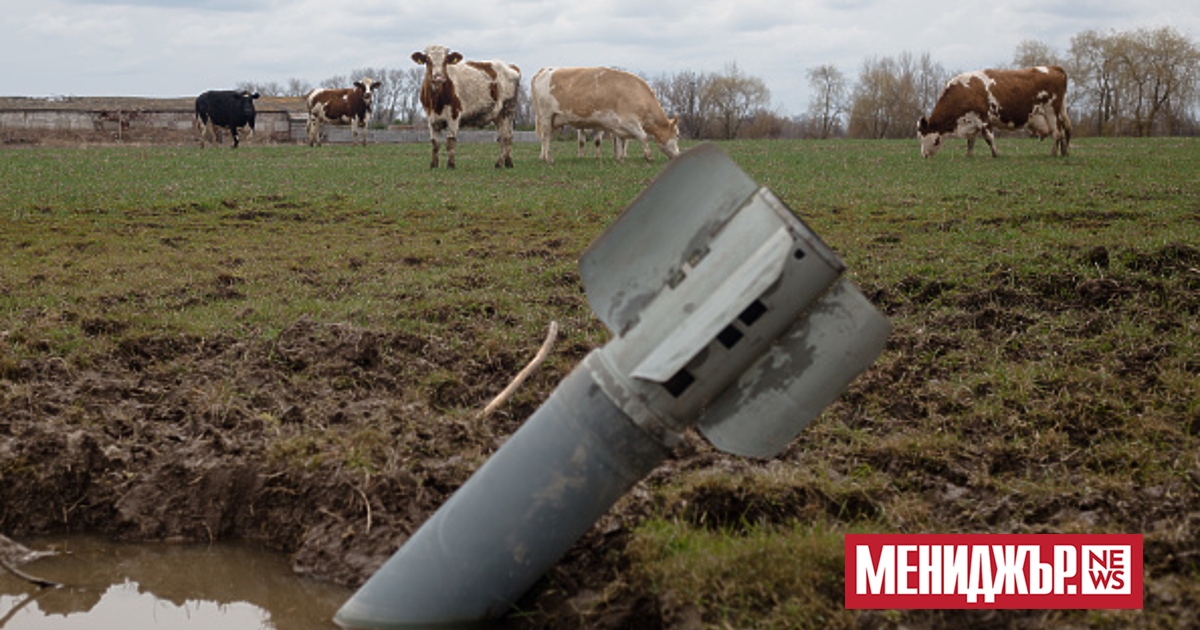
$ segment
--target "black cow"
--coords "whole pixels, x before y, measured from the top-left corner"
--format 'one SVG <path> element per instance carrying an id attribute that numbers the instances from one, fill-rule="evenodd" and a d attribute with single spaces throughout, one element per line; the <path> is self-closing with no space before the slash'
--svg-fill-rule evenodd
<path id="1" fill-rule="evenodd" d="M 260 98 L 260 94 L 242 90 L 214 90 L 205 92 L 195 99 L 195 113 L 198 124 L 202 127 L 201 146 L 205 146 L 205 139 L 211 137 L 213 144 L 217 143 L 214 127 L 224 127 L 230 130 L 233 140 L 233 148 L 237 148 L 239 142 L 237 133 L 238 127 L 249 126 L 251 138 L 254 132 L 256 112 L 253 100 Z"/>

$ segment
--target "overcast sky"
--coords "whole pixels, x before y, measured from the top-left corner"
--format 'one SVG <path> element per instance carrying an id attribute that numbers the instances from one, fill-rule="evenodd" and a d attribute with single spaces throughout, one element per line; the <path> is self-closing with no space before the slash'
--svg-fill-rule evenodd
<path id="1" fill-rule="evenodd" d="M 207 89 L 235 87 L 239 82 L 280 83 L 299 77 L 311 84 L 364 67 L 408 68 L 412 52 L 435 42 L 454 48 L 470 59 L 501 59 L 522 67 L 525 86 L 540 66 L 609 65 L 651 76 L 682 71 L 721 71 L 732 62 L 745 73 L 763 79 L 772 92 L 772 106 L 785 116 L 804 112 L 808 99 L 806 69 L 832 63 L 853 80 L 868 57 L 927 52 L 948 70 L 969 70 L 1009 63 L 1019 41 L 1036 38 L 1065 53 L 1072 35 L 1082 31 L 1171 26 L 1193 41 L 1200 41 L 1200 13 L 1195 0 L 1017 0 L 974 2 L 938 0 L 530 0 L 515 2 L 412 2 L 381 0 L 0 0 L 0 96 L 192 96 Z"/>

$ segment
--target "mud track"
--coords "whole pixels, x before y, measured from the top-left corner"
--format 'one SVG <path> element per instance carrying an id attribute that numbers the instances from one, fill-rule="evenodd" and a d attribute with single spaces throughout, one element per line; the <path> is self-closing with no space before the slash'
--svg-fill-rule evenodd
<path id="1" fill-rule="evenodd" d="M 51 357 L 0 363 L 0 531 L 15 537 L 48 532 L 89 531 L 129 540 L 250 539 L 291 555 L 296 570 L 349 585 L 361 584 L 512 432 L 589 348 L 562 343 L 557 364 L 534 376 L 514 406 L 484 422 L 472 415 L 524 364 L 525 354 L 474 356 L 442 340 L 300 320 L 270 339 L 192 338 L 126 338 L 118 328 L 99 318 L 87 330 L 116 339 L 115 351 L 78 366 Z M 898 324 L 886 355 L 817 424 L 837 428 L 860 422 L 854 410 L 874 406 L 886 411 L 871 430 L 879 440 L 854 445 L 830 432 L 792 447 L 781 459 L 787 464 L 849 472 L 868 465 L 893 479 L 888 488 L 870 486 L 838 494 L 814 484 L 768 485 L 749 483 L 756 473 L 772 466 L 721 456 L 695 437 L 585 537 L 522 604 L 541 613 L 507 621 L 512 627 L 695 627 L 696 617 L 673 610 L 670 601 L 631 584 L 607 593 L 604 606 L 588 604 L 624 577 L 629 564 L 622 552 L 632 527 L 651 512 L 713 528 L 795 519 L 846 522 L 878 518 L 902 531 L 896 516 L 907 497 L 922 497 L 930 524 L 962 531 L 1057 531 L 1086 528 L 1147 534 L 1148 606 L 1166 607 L 1176 619 L 1196 621 L 1186 583 L 1200 548 L 1200 459 L 1185 446 L 1200 432 L 1200 418 L 1184 413 L 1163 440 L 1177 439 L 1178 477 L 1133 491 L 1088 485 L 1087 470 L 1072 461 L 1084 447 L 1128 439 L 1135 431 L 1104 407 L 1066 404 L 1039 412 L 1040 401 L 1011 401 L 1025 423 L 1050 422 L 1063 434 L 1060 446 L 1007 439 L 1013 427 L 974 427 L 966 452 L 936 454 L 906 447 L 894 437 L 931 429 L 921 423 L 967 413 L 967 403 L 934 386 L 960 369 L 944 358 L 973 353 L 955 333 L 964 330 L 1017 363 L 1064 350 L 1011 342 L 1045 316 L 1073 311 L 1079 326 L 1064 332 L 1085 340 L 1105 334 L 1118 318 L 1151 318 L 1169 331 L 1200 317 L 1200 255 L 1190 246 L 1133 256 L 1131 268 L 1147 275 L 1098 282 L 1051 275 L 1013 279 L 1005 269 L 969 287 L 912 277 L 892 286 L 863 287 Z M 1124 371 L 1130 397 L 1158 387 L 1155 367 L 1168 357 L 1192 356 L 1184 368 L 1196 376 L 1195 349 L 1148 347 L 1116 349 L 1111 356 L 1076 356 L 1077 361 L 1106 361 Z M 967 621 L 982 627 L 1051 627 L 1053 615 L 1029 613 L 1014 616 L 912 615 L 906 621 L 915 628 Z M 1013 495 L 998 480 L 1061 475 L 1079 486 L 1072 493 Z M 672 500 L 655 495 L 662 480 L 699 471 L 711 471 L 720 483 L 696 484 Z M 867 613 L 859 621 L 869 627 L 894 627 L 896 620 Z M 982 382 L 964 396 L 984 400 L 993 385 Z M 1063 381 L 1046 388 L 1085 390 L 1087 385 Z M 1172 297 L 1154 308 L 1155 297 L 1167 289 Z"/>

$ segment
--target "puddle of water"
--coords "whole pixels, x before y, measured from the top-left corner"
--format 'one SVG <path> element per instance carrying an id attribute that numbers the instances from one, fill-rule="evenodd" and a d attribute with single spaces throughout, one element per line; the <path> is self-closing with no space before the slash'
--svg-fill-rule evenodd
<path id="1" fill-rule="evenodd" d="M 336 630 L 331 617 L 353 591 L 293 574 L 284 556 L 241 544 L 193 545 L 111 543 L 97 538 L 74 537 L 21 541 L 34 550 L 55 549 L 66 553 L 37 560 L 20 567 L 28 573 L 67 585 L 62 588 L 40 590 L 0 570 L 0 630 L 97 630 L 109 628 L 127 630 Z"/>

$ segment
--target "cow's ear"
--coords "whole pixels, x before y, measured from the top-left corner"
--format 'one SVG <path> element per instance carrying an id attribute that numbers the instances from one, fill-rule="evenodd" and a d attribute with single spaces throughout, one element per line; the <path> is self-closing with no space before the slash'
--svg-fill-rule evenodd
<path id="1" fill-rule="evenodd" d="M 463 54 L 456 52 L 451 52 L 446 59 L 447 64 L 457 64 L 463 60 Z"/>
<path id="2" fill-rule="evenodd" d="M 258 99 L 260 98 L 260 94 L 257 92 L 254 93 L 250 95 L 251 100 L 252 99 Z"/>
<path id="3" fill-rule="evenodd" d="M 922 117 L 918 123 L 918 131 L 921 133 L 925 133 L 928 128 L 928 122 L 926 117 Z"/>
<path id="4" fill-rule="evenodd" d="M 423 53 L 418 51 L 413 53 L 411 57 L 414 62 L 420 65 L 425 65 L 428 63 L 428 59 Z"/>
<path id="5" fill-rule="evenodd" d="M 367 89 L 361 81 L 355 81 L 353 85 L 358 88 L 363 90 Z"/>

